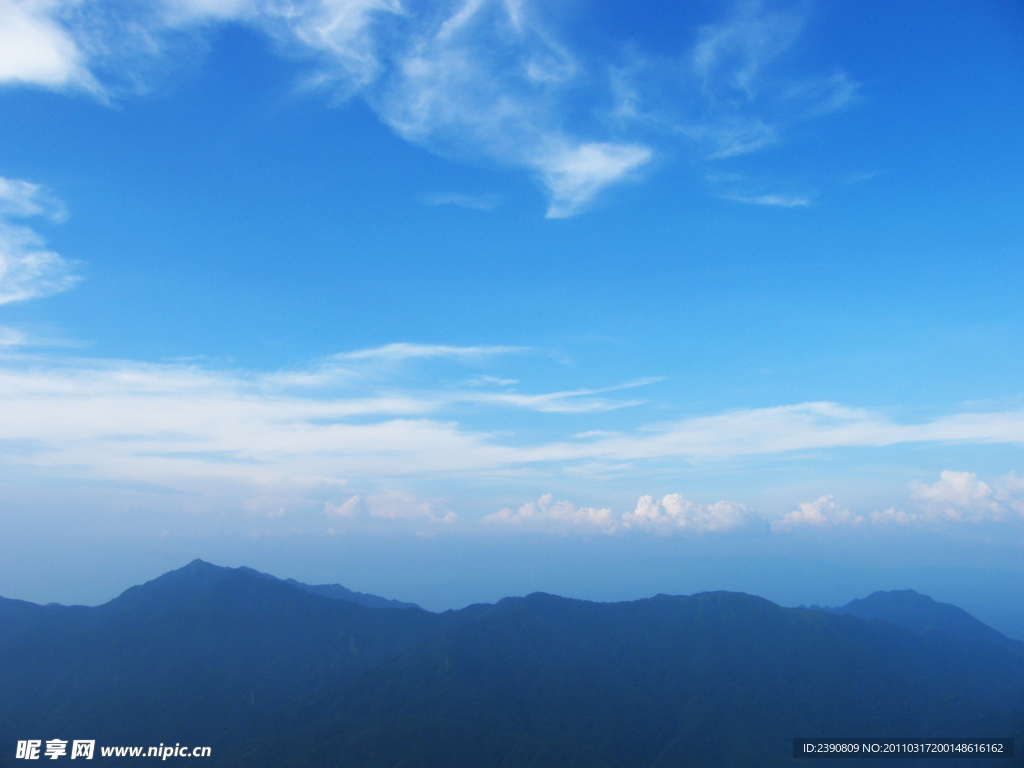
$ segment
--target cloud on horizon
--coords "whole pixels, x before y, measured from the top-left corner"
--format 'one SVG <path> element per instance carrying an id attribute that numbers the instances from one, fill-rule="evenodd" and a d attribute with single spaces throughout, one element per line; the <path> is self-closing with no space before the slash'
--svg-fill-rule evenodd
<path id="1" fill-rule="evenodd" d="M 650 495 L 641 496 L 634 510 L 618 513 L 609 508 L 577 506 L 568 500 L 555 501 L 550 493 L 515 509 L 505 508 L 478 520 L 484 530 L 527 532 L 565 535 L 624 535 L 632 533 L 662 536 L 687 535 L 784 535 L 798 531 L 825 531 L 834 529 L 870 527 L 883 528 L 891 525 L 944 527 L 951 523 L 1024 522 L 1024 507 L 1015 515 L 978 516 L 964 513 L 977 508 L 978 494 L 972 491 L 968 499 L 961 490 L 964 484 L 989 488 L 971 473 L 943 471 L 939 482 L 926 489 L 947 488 L 951 482 L 956 486 L 953 498 L 944 497 L 944 503 L 952 505 L 939 514 L 928 508 L 910 513 L 889 509 L 862 515 L 840 506 L 830 494 L 810 502 L 800 503 L 795 510 L 773 518 L 765 517 L 740 502 L 724 500 L 709 504 L 694 502 L 677 493 L 667 495 L 659 500 Z M 1024 496 L 1019 482 L 1013 474 L 1003 480 L 1013 486 L 1019 496 Z M 921 498 L 915 490 L 910 502 Z M 981 494 L 986 500 L 993 495 L 990 491 Z"/>
<path id="2" fill-rule="evenodd" d="M 849 509 L 840 508 L 832 495 L 825 495 L 811 502 L 801 503 L 796 510 L 786 513 L 780 518 L 771 522 L 770 527 L 773 532 L 791 530 L 803 527 L 822 527 L 842 525 L 860 525 L 865 521 L 862 516 L 851 513 Z"/>
<path id="3" fill-rule="evenodd" d="M 302 499 L 309 508 L 328 502 L 340 511 L 355 494 L 369 500 L 376 489 L 421 487 L 425 483 L 504 483 L 514 476 L 521 488 L 563 477 L 584 477 L 596 467 L 622 466 L 634 474 L 672 462 L 727 462 L 735 469 L 748 459 L 816 451 L 824 458 L 836 449 L 869 449 L 898 444 L 1024 443 L 1024 412 L 956 413 L 919 423 L 900 423 L 871 411 L 822 402 L 733 411 L 651 425 L 637 419 L 630 430 L 581 432 L 567 414 L 600 412 L 636 404 L 615 394 L 651 383 L 645 379 L 612 387 L 523 394 L 514 390 L 515 380 L 490 377 L 430 388 L 402 373 L 418 359 L 441 359 L 459 367 L 510 352 L 516 348 L 399 344 L 334 356 L 321 368 L 264 373 L 220 369 L 189 363 L 154 364 L 7 353 L 0 356 L 0 452 L 4 466 L 27 482 L 96 483 L 187 495 L 192 508 L 253 500 L 249 505 L 267 515 L 289 506 L 280 499 Z M 624 514 L 542 498 L 516 510 L 504 510 L 492 518 L 517 529 L 632 530 L 659 534 L 753 530 L 770 523 L 776 532 L 869 523 L 984 523 L 1024 518 L 1024 482 L 1012 475 L 990 485 L 971 473 L 945 471 L 934 484 L 912 483 L 905 511 L 851 512 L 826 494 L 768 522 L 740 502 L 694 503 L 677 494 L 644 498 Z M 514 429 L 496 433 L 465 420 L 467 404 L 487 424 L 488 414 L 508 408 L 532 413 L 547 424 L 542 439 Z M 361 508 L 373 519 L 376 501 L 363 501 Z M 352 489 L 344 499 L 335 498 L 340 487 Z M 450 510 L 437 506 L 440 519 Z"/>

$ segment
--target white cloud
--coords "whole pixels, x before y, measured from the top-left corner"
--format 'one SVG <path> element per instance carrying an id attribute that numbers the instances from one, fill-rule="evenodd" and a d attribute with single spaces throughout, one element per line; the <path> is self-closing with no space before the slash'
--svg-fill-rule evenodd
<path id="1" fill-rule="evenodd" d="M 30 84 L 50 88 L 63 88 L 76 87 L 98 92 L 98 86 L 85 65 L 85 57 L 73 38 L 55 17 L 59 15 L 63 4 L 54 0 L 0 0 L 0 85 Z"/>
<path id="2" fill-rule="evenodd" d="M 795 80 L 778 77 L 774 71 L 774 65 L 791 54 L 803 32 L 804 16 L 795 7 L 770 10 L 756 0 L 748 0 L 737 5 L 733 14 L 722 21 L 702 27 L 692 55 L 692 65 L 701 83 L 706 102 L 703 121 L 695 125 L 683 123 L 681 130 L 694 138 L 706 141 L 710 146 L 709 159 L 726 158 L 755 151 L 779 140 L 782 126 L 790 122 L 821 116 L 846 108 L 856 100 L 859 84 L 846 73 L 838 69 L 828 76 L 807 76 Z"/>
<path id="3" fill-rule="evenodd" d="M 657 377 L 651 377 L 604 388 L 563 391 L 534 395 L 511 392 L 460 392 L 452 397 L 459 400 L 489 404 L 514 406 L 549 413 L 580 413 L 601 412 L 636 406 L 645 402 L 640 400 L 613 400 L 605 398 L 594 398 L 593 395 L 640 387 L 663 380 Z M 513 379 L 506 383 L 516 383 Z"/>
<path id="4" fill-rule="evenodd" d="M 480 523 L 486 526 L 513 527 L 520 530 L 564 533 L 613 533 L 620 528 L 620 521 L 610 508 L 602 508 L 578 507 L 566 500 L 555 502 L 551 494 L 545 494 L 535 502 L 529 502 L 514 510 L 507 508 L 482 518 Z"/>
<path id="5" fill-rule="evenodd" d="M 1018 478 L 1015 473 L 1011 472 L 1002 478 L 996 487 L 995 495 L 997 500 L 1006 507 L 1015 511 L 1022 520 L 1024 520 L 1024 478 Z"/>
<path id="6" fill-rule="evenodd" d="M 354 517 L 364 510 L 363 500 L 360 495 L 353 495 L 341 504 L 334 504 L 329 501 L 325 502 L 324 509 L 325 514 L 338 517 L 349 518 Z"/>
<path id="7" fill-rule="evenodd" d="M 987 483 L 978 479 L 975 473 L 946 470 L 940 473 L 940 480 L 930 485 L 917 481 L 911 484 L 912 495 L 909 502 L 917 507 L 916 511 L 907 511 L 891 508 L 870 514 L 872 522 L 883 524 L 910 525 L 946 525 L 968 523 L 976 524 L 1007 521 L 1016 517 L 1024 521 L 1024 483 L 1012 473 L 1000 479 L 994 489 Z"/>
<path id="8" fill-rule="evenodd" d="M 913 496 L 918 499 L 941 504 L 950 504 L 963 507 L 975 507 L 982 506 L 991 508 L 993 491 L 985 482 L 979 481 L 975 473 L 950 471 L 940 472 L 940 480 L 930 486 L 919 482 L 913 484 Z"/>
<path id="9" fill-rule="evenodd" d="M 798 508 L 771 522 L 771 531 L 784 531 L 807 527 L 819 527 L 849 525 L 861 525 L 864 521 L 864 517 L 853 513 L 848 509 L 839 507 L 832 495 L 825 495 L 811 502 L 801 503 Z"/>
<path id="10" fill-rule="evenodd" d="M 26 181 L 0 177 L 0 305 L 51 295 L 68 289 L 81 279 L 73 270 L 73 265 L 58 254 L 45 248 L 44 239 L 29 227 L 12 224 L 9 220 L 14 217 L 46 216 L 56 221 L 62 220 L 65 214 L 62 206 L 51 198 L 40 186 Z"/>
<path id="11" fill-rule="evenodd" d="M 551 195 L 551 203 L 546 214 L 548 218 L 564 218 L 580 212 L 601 190 L 622 179 L 635 169 L 648 162 L 653 152 L 645 146 L 633 144 L 588 143 L 572 147 L 561 147 L 551 154 L 541 153 L 534 161 Z"/>
<path id="12" fill-rule="evenodd" d="M 727 533 L 745 530 L 763 532 L 768 529 L 762 518 L 742 504 L 726 501 L 707 505 L 694 503 L 677 494 L 666 495 L 660 501 L 649 495 L 640 498 L 634 511 L 616 514 L 611 508 L 579 507 L 567 500 L 555 501 L 550 493 L 533 502 L 529 502 L 516 509 L 506 508 L 480 519 L 481 525 L 494 529 L 569 534 L 625 534 L 629 532 L 658 535 Z"/>
<path id="13" fill-rule="evenodd" d="M 520 383 L 518 379 L 503 378 L 487 375 L 477 375 L 465 382 L 468 386 L 478 386 L 493 385 L 506 387 Z"/>
<path id="14" fill-rule="evenodd" d="M 26 336 L 22 331 L 4 326 L 0 326 L 0 348 L 12 348 L 26 345 L 28 341 Z"/>
<path id="15" fill-rule="evenodd" d="M 758 3 L 742 3 L 728 19 L 697 29 L 697 42 L 688 50 L 685 30 L 670 61 L 646 57 L 636 41 L 620 41 L 603 50 L 573 49 L 552 8 L 537 2 L 489 0 L 403 4 L 396 0 L 170 0 L 149 4 L 107 4 L 98 0 L 0 0 L 0 35 L 0 81 L 55 88 L 82 87 L 98 93 L 141 92 L 161 61 L 191 60 L 189 42 L 226 23 L 246 24 L 267 33 L 280 53 L 308 62 L 305 89 L 327 89 L 338 100 L 359 95 L 402 137 L 444 157 L 525 170 L 541 181 L 549 200 L 547 216 L 559 219 L 585 211 L 602 191 L 631 177 L 655 155 L 654 142 L 683 136 L 714 160 L 753 152 L 779 141 L 786 123 L 838 110 L 853 102 L 858 86 L 844 71 L 784 81 L 773 74 L 773 66 L 790 52 L 802 33 L 802 15 L 794 10 L 767 10 Z M 452 204 L 488 210 L 496 204 L 493 198 L 450 194 L 424 199 L 429 204 Z"/>
<path id="16" fill-rule="evenodd" d="M 629 529 L 645 531 L 666 535 L 677 532 L 698 533 L 723 533 L 741 530 L 764 531 L 765 524 L 762 518 L 744 505 L 736 502 L 724 501 L 706 505 L 694 503 L 677 494 L 669 494 L 659 501 L 648 495 L 639 498 L 635 511 L 622 515 L 623 525 Z"/>
<path id="17" fill-rule="evenodd" d="M 443 501 L 438 499 L 426 500 L 417 498 L 408 493 L 392 492 L 385 494 L 368 495 L 363 500 L 363 505 L 371 517 L 389 520 L 404 520 L 451 524 L 457 520 L 457 514 L 444 508 Z"/>
<path id="18" fill-rule="evenodd" d="M 471 195 L 456 193 L 434 193 L 422 196 L 421 201 L 424 205 L 433 206 L 452 205 L 472 210 L 487 211 L 493 211 L 501 204 L 501 198 L 496 195 Z"/>
<path id="19" fill-rule="evenodd" d="M 18 348 L 39 347 L 86 347 L 87 343 L 54 337 L 41 336 L 21 329 L 4 326 L 0 326 L 0 349 L 13 350 Z"/>
<path id="20" fill-rule="evenodd" d="M 799 37 L 803 20 L 793 9 L 763 11 L 763 4 L 754 0 L 738 3 L 734 15 L 722 22 L 703 26 L 699 32 L 699 40 L 693 51 L 693 65 L 702 78 L 705 91 L 719 98 L 730 98 L 738 94 L 748 99 L 755 98 L 762 86 L 763 72 L 765 68 L 791 48 Z"/>
<path id="21" fill-rule="evenodd" d="M 352 520 L 363 518 L 420 523 L 424 522 L 432 524 L 440 523 L 448 525 L 455 523 L 458 518 L 457 514 L 448 509 L 443 501 L 438 499 L 421 499 L 405 492 L 391 492 L 382 494 L 354 495 L 341 503 L 325 502 L 324 511 L 326 515 Z"/>
<path id="22" fill-rule="evenodd" d="M 637 144 L 612 141 L 588 141 L 566 133 L 563 124 L 580 69 L 574 58 L 537 18 L 536 9 L 520 4 L 469 0 L 435 28 L 428 27 L 415 34 L 370 98 L 385 121 L 404 137 L 446 156 L 489 160 L 534 171 L 551 197 L 547 216 L 560 219 L 582 211 L 605 187 L 622 180 L 651 157 L 651 149 Z"/>
<path id="23" fill-rule="evenodd" d="M 845 109 L 857 102 L 861 84 L 854 81 L 844 72 L 838 71 L 828 77 L 807 79 L 794 85 L 785 95 L 786 98 L 804 102 L 808 104 L 803 113 L 802 117 L 817 117 Z"/>
<path id="24" fill-rule="evenodd" d="M 451 420 L 423 418 L 460 402 L 566 411 L 549 405 L 595 389 L 508 399 L 503 392 L 483 393 L 478 389 L 395 392 L 393 382 L 357 379 L 358 390 L 330 387 L 308 394 L 302 375 L 258 374 L 209 369 L 187 364 L 151 365 L 119 361 L 8 357 L 0 368 L 0 441 L 26 441 L 36 447 L 26 460 L 57 466 L 91 467 L 104 475 L 197 475 L 273 472 L 336 478 L 360 474 L 402 475 L 429 472 L 497 471 L 526 465 L 568 467 L 587 462 L 632 462 L 677 457 L 724 458 L 805 450 L 937 441 L 1024 442 L 1024 413 L 959 414 L 916 425 L 894 423 L 868 412 L 823 402 L 705 416 L 625 433 L 596 432 L 561 440 L 522 445 L 464 427 Z"/>
<path id="25" fill-rule="evenodd" d="M 0 177 L 0 216 L 13 217 L 45 216 L 55 221 L 63 221 L 66 217 L 66 211 L 62 203 L 51 195 L 40 185 L 23 180 Z"/>
<path id="26" fill-rule="evenodd" d="M 602 437 L 587 444 L 586 455 L 593 457 L 604 456 L 627 460 L 672 456 L 716 458 L 785 453 L 790 451 L 855 447 L 873 447 L 920 442 L 1024 443 L 1024 410 L 993 413 L 960 413 L 917 424 L 896 423 L 877 413 L 826 402 L 818 402 L 728 412 L 649 427 L 640 432 Z"/>
<path id="27" fill-rule="evenodd" d="M 780 207 L 806 207 L 812 204 L 810 199 L 802 196 L 771 194 L 764 194 L 748 197 L 736 195 L 726 197 L 730 200 L 757 205 Z"/>
<path id="28" fill-rule="evenodd" d="M 531 477 L 529 483 L 627 470 L 632 475 L 670 459 L 728 460 L 800 450 L 959 440 L 1024 442 L 1024 413 L 959 414 L 916 425 L 898 424 L 865 411 L 821 403 L 720 414 L 621 433 L 597 431 L 573 435 L 574 423 L 565 424 L 565 438 L 557 439 L 562 417 L 553 417 L 541 441 L 516 431 L 493 433 L 454 419 L 459 402 L 470 401 L 484 410 L 509 406 L 555 411 L 536 404 L 472 399 L 481 389 L 403 391 L 391 380 L 355 376 L 315 390 L 281 375 L 209 368 L 187 363 L 159 365 L 9 354 L 0 355 L 0 464 L 26 482 L 44 489 L 101 483 L 187 510 L 237 509 L 266 521 L 337 520 L 359 528 L 400 525 L 427 532 L 457 519 L 446 501 L 389 489 L 413 485 Z M 735 500 L 702 505 L 673 493 L 662 497 L 642 496 L 632 510 L 579 506 L 550 496 L 488 516 L 481 525 L 499 530 L 671 535 L 763 531 L 768 524 L 760 515 Z M 1024 518 L 1024 482 L 1012 474 L 988 483 L 967 472 L 943 472 L 936 483 L 915 483 L 907 511 L 894 507 L 869 515 L 852 512 L 827 495 L 801 505 L 770 523 L 774 533 L 862 524 L 943 526 Z M 351 364 L 373 364 L 374 358 L 356 358 Z"/>
<path id="29" fill-rule="evenodd" d="M 465 346 L 433 345 L 402 343 L 393 343 L 379 347 L 334 355 L 334 359 L 350 361 L 376 360 L 387 362 L 399 362 L 411 359 L 438 358 L 477 360 L 487 357 L 521 351 L 524 348 L 503 346 Z"/>
<path id="30" fill-rule="evenodd" d="M 992 488 L 973 473 L 946 470 L 940 473 L 940 480 L 930 485 L 919 482 L 912 483 L 912 497 L 925 511 L 926 516 L 954 521 L 965 520 L 977 522 L 989 519 L 1001 519 L 1006 512 L 995 498 Z"/>
<path id="31" fill-rule="evenodd" d="M 301 371 L 259 373 L 179 363 L 161 365 L 6 353 L 0 357 L 0 460 L 7 471 L 44 483 L 106 482 L 163 493 L 177 491 L 195 508 L 261 498 L 265 514 L 282 508 L 364 519 L 444 519 L 450 510 L 438 499 L 414 499 L 374 492 L 400 484 L 520 476 L 543 478 L 644 471 L 669 459 L 713 461 L 805 451 L 918 442 L 1024 442 L 1024 413 L 956 414 L 921 424 L 901 424 L 866 411 L 819 403 L 724 413 L 620 432 L 594 431 L 578 433 L 579 422 L 554 415 L 542 432 L 492 432 L 482 427 L 496 408 L 517 407 L 541 413 L 572 411 L 575 398 L 594 411 L 597 389 L 506 397 L 511 392 L 482 392 L 479 386 L 402 389 L 396 377 L 356 375 L 361 365 L 376 365 L 376 356 L 347 359 L 349 375 L 329 376 L 312 389 Z M 711 531 L 751 528 L 759 519 L 747 508 L 730 501 L 701 506 L 673 494 L 660 499 L 646 498 L 625 514 L 548 502 L 501 515 L 524 527 L 557 524 L 582 530 Z M 949 519 L 948 509 L 965 520 L 1021 512 L 1022 483 L 1011 475 L 991 487 L 970 474 L 948 473 L 933 485 L 916 486 L 914 504 L 937 520 Z M 833 523 L 851 520 L 826 496 L 776 521 L 779 529 L 826 519 Z M 347 482 L 350 496 L 337 498 L 337 484 Z M 445 360 L 462 366 L 466 358 L 452 352 Z M 470 349 L 437 345 L 418 352 Z M 466 422 L 465 402 L 473 404 L 474 421 Z M 17 333 L 4 337 L 15 345 Z"/>
<path id="32" fill-rule="evenodd" d="M 784 535 L 794 531 L 821 532 L 836 529 L 858 528 L 865 525 L 885 527 L 893 525 L 942 527 L 957 523 L 1007 520 L 1007 515 L 1001 514 L 984 516 L 963 514 L 963 510 L 988 505 L 993 494 L 984 492 L 988 486 L 973 477 L 951 477 L 970 473 L 943 473 L 943 480 L 925 488 L 944 503 L 958 504 L 959 510 L 937 507 L 910 513 L 893 507 L 864 516 L 839 505 L 832 495 L 824 495 L 770 521 L 741 503 L 725 500 L 710 504 L 695 503 L 678 494 L 670 494 L 658 499 L 650 495 L 641 496 L 634 510 L 620 514 L 607 507 L 579 507 L 567 500 L 557 501 L 547 494 L 516 509 L 505 508 L 479 520 L 484 529 L 538 532 L 566 535 L 599 533 L 622 535 L 652 534 L 661 536 L 748 533 Z M 1004 484 L 1018 497 L 1024 494 L 1024 483 L 1011 474 L 1004 479 Z M 1017 509 L 1024 520 L 1024 503 Z"/>
<path id="33" fill-rule="evenodd" d="M 937 515 L 897 510 L 894 506 L 884 510 L 872 512 L 869 517 L 873 524 L 884 525 L 894 525 L 907 526 L 938 522 Z"/>

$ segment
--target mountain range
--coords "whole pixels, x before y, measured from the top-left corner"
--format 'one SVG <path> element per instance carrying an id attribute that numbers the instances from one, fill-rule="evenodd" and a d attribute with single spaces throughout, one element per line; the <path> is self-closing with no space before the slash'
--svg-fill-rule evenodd
<path id="1" fill-rule="evenodd" d="M 96 607 L 41 605 L 0 598 L 0 766 L 15 765 L 15 743 L 27 739 L 95 739 L 98 745 L 208 744 L 213 754 L 203 764 L 222 766 L 403 766 L 444 767 L 587 766 L 789 766 L 794 738 L 1018 738 L 1024 735 L 1024 647 L 958 609 L 910 591 L 878 593 L 836 609 L 784 608 L 748 594 L 716 592 L 614 603 L 588 602 L 539 593 L 440 613 L 347 590 L 339 585 L 310 586 L 245 569 L 222 568 L 197 560 Z M 1021 765 L 1020 756 L 995 765 Z"/>

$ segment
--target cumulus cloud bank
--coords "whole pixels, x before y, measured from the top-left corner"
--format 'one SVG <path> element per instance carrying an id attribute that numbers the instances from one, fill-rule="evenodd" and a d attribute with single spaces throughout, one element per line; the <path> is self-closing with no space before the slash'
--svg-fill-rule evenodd
<path id="1" fill-rule="evenodd" d="M 744 530 L 763 531 L 766 525 L 762 518 L 744 505 L 736 502 L 722 501 L 712 504 L 698 504 L 683 498 L 680 494 L 669 494 L 659 501 L 648 495 L 639 498 L 635 511 L 622 515 L 623 525 L 627 528 L 667 535 L 678 532 L 709 533 L 724 533 Z"/>
<path id="2" fill-rule="evenodd" d="M 444 157 L 527 170 L 548 194 L 547 217 L 562 218 L 584 211 L 603 190 L 634 177 L 654 157 L 658 146 L 683 140 L 710 161 L 750 153 L 781 140 L 788 124 L 842 109 L 854 101 L 858 85 L 844 72 L 780 78 L 773 68 L 795 49 L 803 29 L 803 14 L 795 9 L 771 10 L 756 2 L 740 2 L 724 18 L 681 32 L 676 52 L 670 59 L 644 52 L 639 40 L 616 40 L 600 49 L 570 45 L 573 34 L 555 8 L 530 0 L 425 0 L 165 0 L 153 3 L 113 3 L 108 0 L 0 0 L 0 84 L 86 90 L 104 99 L 147 89 L 147 73 L 166 65 L 210 29 L 230 22 L 263 31 L 281 54 L 309 62 L 304 89 L 326 90 L 336 98 L 362 97 L 397 134 Z M 783 204 L 800 198 L 769 194 L 735 197 L 760 204 Z M 486 207 L 474 199 L 457 195 L 448 202 Z"/>
<path id="3" fill-rule="evenodd" d="M 832 495 L 825 495 L 811 502 L 801 503 L 796 510 L 787 513 L 771 523 L 771 530 L 776 531 L 783 531 L 806 526 L 819 527 L 842 525 L 858 525 L 864 522 L 863 516 L 852 514 L 849 509 L 840 508 Z"/>
<path id="4" fill-rule="evenodd" d="M 945 525 L 951 523 L 1001 522 L 1010 518 L 1003 507 L 992 501 L 993 491 L 972 474 L 945 471 L 938 482 L 930 486 L 916 484 L 911 503 L 940 498 L 944 508 L 937 510 L 926 506 L 918 511 L 904 512 L 891 508 L 866 514 L 859 514 L 839 505 L 831 494 L 798 505 L 796 509 L 770 520 L 741 503 L 725 500 L 710 504 L 696 503 L 677 493 L 657 499 L 650 495 L 641 496 L 634 510 L 618 513 L 609 508 L 577 506 L 568 500 L 555 501 L 549 493 L 516 509 L 504 508 L 481 519 L 480 523 L 488 529 L 539 532 L 558 534 L 652 534 L 656 535 L 775 534 L 782 535 L 798 531 L 826 531 L 871 526 L 883 528 L 890 525 Z M 1024 483 L 1011 474 L 1004 479 L 1004 497 L 1016 504 L 1019 519 L 1024 521 L 1024 507 L 1020 498 L 1024 493 Z M 978 514 L 982 507 L 990 514 Z"/>
<path id="5" fill-rule="evenodd" d="M 951 471 L 942 471 L 939 481 L 929 485 L 918 481 L 911 484 L 912 498 L 919 510 L 908 512 L 892 508 L 871 514 L 874 522 L 906 525 L 926 523 L 945 523 L 1001 521 L 1018 515 L 1024 520 L 1024 509 L 1017 498 L 1021 489 L 1016 487 L 1014 475 L 1010 474 L 996 492 L 986 483 L 978 479 L 975 473 Z"/>
<path id="6" fill-rule="evenodd" d="M 407 493 L 393 492 L 383 494 L 353 495 L 341 503 L 325 502 L 324 511 L 329 517 L 350 520 L 366 517 L 387 520 L 451 524 L 458 519 L 457 514 L 446 508 L 442 499 L 424 500 Z"/>
<path id="7" fill-rule="evenodd" d="M 610 508 L 577 507 L 567 500 L 554 502 L 552 494 L 545 494 L 535 502 L 528 502 L 515 510 L 505 508 L 485 517 L 480 521 L 485 525 L 506 527 L 510 526 L 520 530 L 568 533 L 613 533 L 621 527 L 621 523 Z"/>
<path id="8" fill-rule="evenodd" d="M 589 533 L 620 534 L 632 531 L 657 535 L 726 533 L 742 531 L 765 532 L 768 526 L 761 517 L 742 504 L 723 500 L 713 504 L 697 504 L 677 494 L 667 495 L 659 500 L 649 495 L 641 496 L 634 510 L 619 514 L 608 508 L 578 507 L 568 500 L 554 501 L 552 494 L 545 494 L 535 502 L 528 502 L 515 510 L 506 508 L 481 519 L 481 524 L 491 528 L 566 534 L 585 534 Z"/>

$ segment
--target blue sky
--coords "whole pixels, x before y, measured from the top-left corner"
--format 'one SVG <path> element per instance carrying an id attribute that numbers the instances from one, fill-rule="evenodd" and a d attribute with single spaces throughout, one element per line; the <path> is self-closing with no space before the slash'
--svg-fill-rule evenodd
<path id="1" fill-rule="evenodd" d="M 123 573 L 124 550 L 164 553 L 152 565 L 199 553 L 219 562 L 270 559 L 282 576 L 316 576 L 371 590 L 445 581 L 404 565 L 403 548 L 428 539 L 437 559 L 466 547 L 514 562 L 492 590 L 524 588 L 530 542 L 578 539 L 571 569 L 589 572 L 587 595 L 610 594 L 598 550 L 643 565 L 646 545 L 738 559 L 819 556 L 848 566 L 941 565 L 1018 568 L 1024 553 L 1024 229 L 1022 225 L 1024 12 L 1016 2 L 850 3 L 404 2 L 396 0 L 202 0 L 131 3 L 0 0 L 0 476 L 8 569 L 0 573 L 0 593 L 43 599 L 99 599 Z M 408 573 L 405 582 L 374 581 L 371 564 L 346 570 L 324 553 L 312 569 L 307 553 L 341 539 L 383 546 L 377 562 Z M 64 570 L 94 587 L 55 593 L 48 574 Z M 56 551 L 84 540 L 95 555 L 72 568 Z M 670 572 L 652 564 L 643 588 L 674 591 Z"/>

